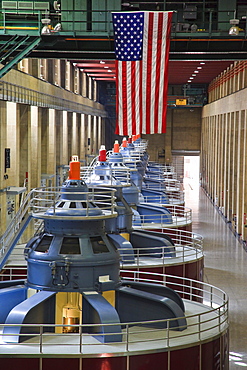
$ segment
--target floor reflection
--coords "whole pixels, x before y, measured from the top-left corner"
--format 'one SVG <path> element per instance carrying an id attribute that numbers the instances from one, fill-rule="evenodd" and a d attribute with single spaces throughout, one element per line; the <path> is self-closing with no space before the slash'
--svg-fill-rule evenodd
<path id="1" fill-rule="evenodd" d="M 241 245 L 234 236 L 228 226 L 198 184 L 192 183 L 187 178 L 184 184 L 185 194 L 185 206 L 192 209 L 193 231 L 200 234 L 204 237 L 205 263 L 205 267 L 204 280 L 224 290 L 229 295 L 230 325 L 230 369 L 233 370 L 243 367 L 247 367 L 247 267 L 247 254 Z"/>

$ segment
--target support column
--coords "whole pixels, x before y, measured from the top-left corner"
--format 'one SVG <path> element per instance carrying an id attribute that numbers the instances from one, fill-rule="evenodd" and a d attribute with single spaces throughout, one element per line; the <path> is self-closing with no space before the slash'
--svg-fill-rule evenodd
<path id="1" fill-rule="evenodd" d="M 93 90 L 93 100 L 96 101 L 97 101 L 97 82 L 95 79 L 93 82 L 93 87 L 94 85 Z"/>
<path id="2" fill-rule="evenodd" d="M 23 181 L 20 181 L 20 163 L 22 159 L 22 154 L 25 160 L 26 153 L 21 153 L 20 150 L 20 105 L 12 102 L 7 102 L 7 146 L 10 150 L 10 167 L 7 171 L 8 178 L 8 182 L 7 186 L 12 186 L 16 187 L 23 186 Z M 10 223 L 13 218 L 19 207 L 19 196 L 6 193 L 6 208 L 7 206 L 6 215 L 6 227 Z"/>
<path id="3" fill-rule="evenodd" d="M 9 185 L 14 186 L 19 186 L 19 167 L 20 161 L 19 163 L 20 143 L 20 130 L 19 109 L 18 104 L 11 102 L 7 102 L 7 147 L 10 148 L 10 168 L 8 171 Z"/>
<path id="4" fill-rule="evenodd" d="M 73 91 L 74 89 L 74 84 L 73 71 L 71 63 L 68 61 L 67 60 L 65 67 L 65 88 L 70 91 Z"/>
<path id="5" fill-rule="evenodd" d="M 92 154 L 93 154 L 97 155 L 96 154 L 98 150 L 98 144 L 97 127 L 97 116 L 93 116 L 93 137 L 92 150 Z"/>
<path id="6" fill-rule="evenodd" d="M 247 154 L 244 152 L 245 148 L 245 144 L 246 138 L 244 135 L 245 131 L 245 119 L 246 111 L 239 112 L 238 121 L 236 121 L 237 136 L 236 161 L 237 162 L 236 169 L 237 174 L 236 175 L 237 180 L 236 181 L 236 222 L 237 220 L 236 227 L 236 231 L 238 235 L 242 238 L 244 232 L 243 228 L 244 220 L 244 185 L 246 185 L 244 181 L 244 162 L 245 160 L 243 156 Z"/>
<path id="7" fill-rule="evenodd" d="M 30 120 L 28 140 L 28 172 L 29 176 L 28 180 L 28 189 L 29 191 L 33 188 L 40 186 L 41 180 L 41 132 L 40 117 L 42 109 L 35 106 L 30 106 Z"/>
<path id="8" fill-rule="evenodd" d="M 61 166 L 63 165 L 62 158 L 63 160 L 63 139 L 62 134 L 63 136 L 62 116 L 62 111 L 56 109 L 55 114 L 55 120 L 56 140 L 56 178 L 55 185 L 56 187 L 62 185 L 63 181 L 63 170 Z"/>
<path id="9" fill-rule="evenodd" d="M 54 62 L 54 84 L 57 86 L 61 86 L 61 63 L 60 59 L 56 59 Z"/>
<path id="10" fill-rule="evenodd" d="M 246 228 L 247 222 L 247 185 L 246 187 L 247 181 L 247 139 L 246 141 L 247 135 L 247 110 L 245 110 L 242 115 L 243 129 L 243 139 L 244 137 L 243 144 L 243 170 L 243 174 L 242 178 L 243 178 L 242 184 L 243 204 L 243 217 L 242 232 L 242 236 L 243 240 L 247 241 L 247 226 Z"/>
<path id="11" fill-rule="evenodd" d="M 80 148 L 80 152 L 79 155 L 81 160 L 85 160 L 86 159 L 87 149 L 87 141 L 88 137 L 87 136 L 88 128 L 87 117 L 85 114 L 81 114 L 81 129 L 80 133 L 81 137 L 80 143 L 81 142 Z"/>
<path id="12" fill-rule="evenodd" d="M 221 119 L 220 115 L 216 116 L 215 117 L 215 133 L 216 137 L 215 146 L 215 185 L 214 200 L 215 204 L 219 206 L 220 190 L 220 176 L 219 178 L 220 170 L 221 151 L 220 144 L 220 119 Z"/>
<path id="13" fill-rule="evenodd" d="M 247 86 L 247 61 L 242 62 L 244 63 L 244 67 L 243 78 L 243 88 L 246 88 Z"/>
<path id="14" fill-rule="evenodd" d="M 92 97 L 92 90 L 93 92 L 92 85 L 92 80 L 89 76 L 88 81 L 88 97 L 91 101 Z"/>
<path id="15" fill-rule="evenodd" d="M 224 197 L 225 191 L 224 187 L 225 181 L 224 163 L 225 143 L 225 135 L 226 137 L 225 126 L 226 114 L 222 114 L 221 117 L 221 127 L 220 125 L 221 133 L 221 169 L 220 174 L 221 180 L 220 199 L 220 203 L 221 211 L 224 212 Z"/>
<path id="16" fill-rule="evenodd" d="M 6 228 L 6 192 L 2 191 L 4 188 L 5 190 L 8 185 L 8 180 L 6 176 L 8 170 L 5 171 L 5 148 L 7 148 L 7 119 L 6 114 L 7 110 L 6 105 L 8 104 L 4 101 L 0 101 L 0 123 L 1 121 L 0 128 L 0 221 L 1 219 L 0 226 L 0 235 L 2 235 Z"/>
<path id="17" fill-rule="evenodd" d="M 61 144 L 62 156 L 62 164 L 68 164 L 69 160 L 68 147 L 68 128 L 67 115 L 67 111 L 63 111 L 62 114 L 62 140 Z"/>
<path id="18" fill-rule="evenodd" d="M 101 116 L 101 137 L 102 141 L 101 141 L 104 146 L 106 142 L 106 138 L 105 134 L 106 136 L 105 127 L 105 118 L 102 118 Z"/>
<path id="19" fill-rule="evenodd" d="M 233 163 L 232 164 L 233 142 L 233 113 L 228 113 L 228 117 L 229 129 L 228 133 L 229 137 L 228 154 L 228 169 L 227 188 L 227 219 L 232 222 L 232 213 L 233 215 L 232 208 L 232 180 L 231 182 L 232 177 Z"/>
<path id="20" fill-rule="evenodd" d="M 81 93 L 83 97 L 87 97 L 87 78 L 86 73 L 83 72 L 82 75 L 82 90 L 81 88 L 82 92 Z"/>
<path id="21" fill-rule="evenodd" d="M 75 94 L 79 94 L 80 90 L 80 71 L 78 67 L 74 69 L 74 90 Z"/>
<path id="22" fill-rule="evenodd" d="M 71 112 L 67 112 L 67 121 L 68 137 L 68 155 L 69 161 L 71 160 L 71 156 L 75 153 L 72 153 L 72 114 Z"/>
<path id="23" fill-rule="evenodd" d="M 240 61 L 237 61 L 235 66 L 236 82 L 236 91 L 239 91 L 240 89 Z"/>
<path id="24" fill-rule="evenodd" d="M 88 130 L 87 134 L 88 140 L 88 155 L 91 155 L 92 154 L 93 142 L 92 144 L 93 139 L 92 134 L 93 116 L 89 115 L 88 118 Z"/>
<path id="25" fill-rule="evenodd" d="M 29 173 L 29 148 L 31 132 L 30 123 L 30 106 L 22 104 L 19 107 L 19 130 L 20 128 L 19 137 L 20 137 L 19 142 L 19 151 L 18 155 L 19 165 L 19 185 L 24 186 L 27 180 L 31 177 L 31 173 Z M 27 182 L 28 191 L 32 190 L 31 189 L 30 184 Z M 36 187 L 37 185 L 33 186 Z"/>
<path id="26" fill-rule="evenodd" d="M 209 171 L 209 193 L 211 196 L 211 198 L 214 198 L 214 172 L 215 168 L 214 159 L 214 151 L 215 145 L 213 128 L 214 126 L 214 121 L 215 117 L 214 116 L 210 116 L 209 119 L 209 151 L 211 154 L 210 158 Z"/>
<path id="27" fill-rule="evenodd" d="M 78 137 L 78 128 L 77 113 L 73 112 L 72 117 L 72 153 L 70 154 L 75 155 L 79 155 L 79 151 L 78 142 L 79 142 Z"/>
<path id="28" fill-rule="evenodd" d="M 225 114 L 224 118 L 223 127 L 224 132 L 225 132 L 224 144 L 223 161 L 224 159 L 223 170 L 224 181 L 223 188 L 223 213 L 227 218 L 228 206 L 227 198 L 228 190 L 228 183 L 229 169 L 228 165 L 229 157 L 229 114 Z"/>
<path id="29" fill-rule="evenodd" d="M 229 90 L 229 95 L 233 93 L 234 91 L 233 82 L 233 78 L 231 77 L 229 77 Z M 230 67 L 227 68 L 228 74 L 228 76 L 230 76 L 231 73 L 233 68 L 233 64 L 231 64 Z"/>
<path id="30" fill-rule="evenodd" d="M 49 119 L 49 128 L 48 147 L 48 158 L 47 173 L 50 174 L 55 174 L 56 172 L 56 134 L 55 115 L 55 110 L 53 109 L 49 109 L 48 117 Z"/>
<path id="31" fill-rule="evenodd" d="M 102 117 L 98 117 L 98 149 L 99 149 L 101 145 L 105 145 L 103 144 L 102 135 Z"/>
<path id="32" fill-rule="evenodd" d="M 54 185 L 55 181 L 56 167 L 56 134 L 55 113 L 55 109 L 45 109 L 42 115 L 41 129 L 41 133 L 42 143 L 41 141 L 42 149 L 42 156 L 41 160 L 42 170 L 43 185 L 49 186 Z"/>
<path id="33" fill-rule="evenodd" d="M 208 125 L 209 118 L 207 117 L 206 116 L 203 120 L 202 133 L 202 151 L 201 160 L 202 176 L 203 186 L 207 192 L 208 194 L 209 192 L 209 182 L 208 184 L 209 178 L 209 163 L 208 165 L 209 159 L 208 146 L 209 140 L 208 136 L 209 130 L 209 123 Z"/>
<path id="34" fill-rule="evenodd" d="M 239 112 L 234 112 L 232 115 L 233 122 L 232 129 L 233 138 L 232 141 L 232 170 L 231 172 L 232 176 L 231 180 L 232 186 L 231 194 L 232 193 L 231 207 L 233 216 L 232 219 L 234 228 L 236 225 L 236 192 L 237 172 L 237 145 L 238 145 L 237 141 L 238 137 L 236 133 L 237 124 L 239 117 Z"/>
<path id="35" fill-rule="evenodd" d="M 237 65 L 237 61 L 235 61 L 232 68 L 233 75 L 232 80 L 233 78 L 233 93 L 237 91 L 237 76 L 236 71 Z"/>

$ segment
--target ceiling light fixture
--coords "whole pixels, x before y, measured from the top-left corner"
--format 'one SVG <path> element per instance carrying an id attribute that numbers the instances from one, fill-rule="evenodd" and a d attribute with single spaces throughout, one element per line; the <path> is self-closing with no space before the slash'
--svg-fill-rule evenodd
<path id="1" fill-rule="evenodd" d="M 239 29 L 238 25 L 239 23 L 239 19 L 236 19 L 236 9 L 234 12 L 234 19 L 231 19 L 230 22 L 231 26 L 229 30 L 229 35 L 233 36 L 237 36 L 239 33 Z"/>

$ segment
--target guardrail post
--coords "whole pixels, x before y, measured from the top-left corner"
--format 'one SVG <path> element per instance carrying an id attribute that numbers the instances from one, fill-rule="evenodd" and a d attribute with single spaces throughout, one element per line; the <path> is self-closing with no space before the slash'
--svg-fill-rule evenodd
<path id="1" fill-rule="evenodd" d="M 198 321 L 198 340 L 201 341 L 201 317 L 199 314 Z"/>
<path id="2" fill-rule="evenodd" d="M 169 348 L 170 342 L 170 322 L 168 319 L 167 324 L 167 348 Z"/>
<path id="3" fill-rule="evenodd" d="M 219 322 L 219 334 L 221 330 L 221 318 L 220 307 L 218 308 Z"/>
<path id="4" fill-rule="evenodd" d="M 129 350 L 129 326 L 127 323 L 126 328 L 126 352 L 130 351 Z"/>
<path id="5" fill-rule="evenodd" d="M 140 255 L 140 250 L 138 247 L 137 252 L 137 265 L 139 269 Z"/>
<path id="6" fill-rule="evenodd" d="M 213 299 L 213 296 L 212 287 L 210 287 L 210 303 L 211 307 L 213 307 L 212 303 Z"/>
<path id="7" fill-rule="evenodd" d="M 79 329 L 79 337 L 80 335 L 79 340 L 79 352 L 82 353 L 83 353 L 82 349 L 83 341 L 82 330 L 82 326 L 80 326 Z"/>
<path id="8" fill-rule="evenodd" d="M 40 326 L 40 343 L 39 347 L 40 349 L 40 353 L 43 353 L 43 347 L 42 349 L 43 343 L 43 326 Z"/>
<path id="9" fill-rule="evenodd" d="M 54 190 L 53 204 L 54 214 L 55 216 L 55 209 L 56 199 L 56 195 Z"/>

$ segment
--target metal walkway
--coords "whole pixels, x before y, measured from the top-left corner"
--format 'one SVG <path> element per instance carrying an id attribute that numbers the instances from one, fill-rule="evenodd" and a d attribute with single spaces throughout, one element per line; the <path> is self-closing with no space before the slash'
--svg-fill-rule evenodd
<path id="1" fill-rule="evenodd" d="M 5 232 L 0 238 L 0 272 L 5 265 L 11 253 L 16 245 L 20 239 L 23 233 L 32 219 L 31 213 L 31 209 L 33 205 L 34 191 L 31 191 L 24 200 L 21 206 L 15 216 L 12 220 Z M 43 224 L 39 224 L 36 233 L 40 231 L 39 227 L 43 227 Z"/>
<path id="2" fill-rule="evenodd" d="M 41 40 L 41 37 L 35 37 L 27 35 L 25 36 L 14 35 L 3 43 L 0 48 L 0 63 L 4 65 L 0 70 L 0 78 L 2 78 L 6 73 L 12 69 L 12 67 L 22 60 L 22 59 L 27 57 L 30 53 L 32 51 L 37 47 Z"/>

